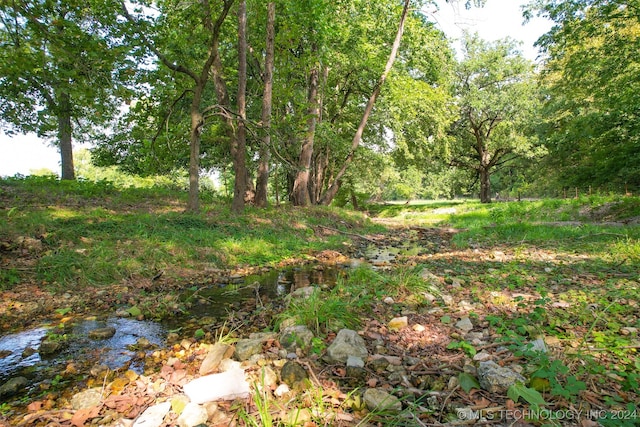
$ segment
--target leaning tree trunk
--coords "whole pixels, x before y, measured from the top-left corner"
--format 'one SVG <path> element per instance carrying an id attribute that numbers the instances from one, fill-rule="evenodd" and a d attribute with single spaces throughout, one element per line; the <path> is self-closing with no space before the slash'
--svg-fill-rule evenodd
<path id="1" fill-rule="evenodd" d="M 397 33 L 392 48 L 391 52 L 384 70 L 377 83 L 369 99 L 360 123 L 352 141 L 352 146 L 350 151 L 341 168 L 334 178 L 334 180 L 320 200 L 320 204 L 329 205 L 335 197 L 340 187 L 340 183 L 343 176 L 353 159 L 360 142 L 369 117 L 373 109 L 376 100 L 396 58 L 404 29 L 404 25 L 408 12 L 410 0 L 405 0 L 403 9 Z"/>
<path id="2" fill-rule="evenodd" d="M 61 158 L 61 180 L 75 180 L 75 175 L 73 158 L 72 137 L 71 114 L 71 105 L 70 96 L 65 92 L 61 92 L 58 97 L 58 109 L 57 113 L 58 123 L 58 128 L 59 146 Z"/>
<path id="3" fill-rule="evenodd" d="M 190 129 L 190 151 L 189 174 L 189 189 L 187 209 L 192 212 L 197 212 L 200 206 L 199 201 L 199 183 L 200 161 L 201 130 L 204 123 L 203 116 L 200 110 L 200 104 L 202 96 L 203 84 L 196 83 L 190 109 L 191 128 Z"/>
<path id="4" fill-rule="evenodd" d="M 274 61 L 275 17 L 275 3 L 271 1 L 268 5 L 268 11 L 265 64 L 264 85 L 262 108 L 262 126 L 264 134 L 260 147 L 258 173 L 256 184 L 255 205 L 259 207 L 265 207 L 267 204 L 267 187 L 269 175 L 270 147 L 270 133 L 272 102 L 273 71 Z"/>
<path id="5" fill-rule="evenodd" d="M 317 66 L 311 70 L 309 81 L 308 108 L 307 133 L 304 140 L 298 162 L 298 169 L 294 183 L 292 197 L 294 206 L 307 206 L 310 204 L 309 181 L 316 127 L 318 114 L 319 114 L 318 97 L 319 72 Z"/>

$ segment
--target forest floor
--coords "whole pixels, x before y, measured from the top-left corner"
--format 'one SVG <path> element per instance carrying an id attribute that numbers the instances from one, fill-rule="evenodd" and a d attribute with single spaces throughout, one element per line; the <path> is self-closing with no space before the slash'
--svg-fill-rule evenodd
<path id="1" fill-rule="evenodd" d="M 325 210 L 250 211 L 241 219 L 221 211 L 185 216 L 164 199 L 145 198 L 144 207 L 119 199 L 106 204 L 102 193 L 28 204 L 24 194 L 15 197 L 16 187 L 4 186 L 1 242 L 2 270 L 0 321 L 4 334 L 48 323 L 54 336 L 64 337 L 65 325 L 125 308 L 137 318 L 162 320 L 190 311 L 178 295 L 203 283 L 224 282 L 250 274 L 305 264 L 319 271 L 338 267 L 346 273 L 330 286 L 317 286 L 322 295 L 296 307 L 260 297 L 235 302 L 226 319 L 184 318 L 182 325 L 162 345 L 137 349 L 133 362 L 144 362 L 143 372 L 134 372 L 132 363 L 107 371 L 87 360 L 69 360 L 46 381 L 24 385 L 0 398 L 0 425 L 129 426 L 147 409 L 162 402 L 172 402 L 172 409 L 157 426 L 177 425 L 184 384 L 198 376 L 203 360 L 216 342 L 234 344 L 256 332 L 276 332 L 262 344 L 261 356 L 242 362 L 253 389 L 250 397 L 206 406 L 209 426 L 265 426 L 269 425 L 340 426 L 535 425 L 640 426 L 640 357 L 640 236 L 637 199 L 549 201 L 492 204 L 448 202 L 373 207 L 372 221 L 359 214 Z M 315 333 L 311 346 L 295 358 L 309 375 L 304 387 L 292 387 L 283 394 L 275 392 L 286 382 L 279 373 L 287 356 L 277 334 L 283 319 L 295 318 Z M 326 361 L 326 352 L 340 330 L 349 327 L 363 337 L 368 353 L 363 371 L 356 375 L 340 363 Z M 478 368 L 490 361 L 520 380 L 510 385 L 487 385 Z M 369 407 L 363 396 L 367 389 L 381 390 L 400 400 L 401 408 L 385 410 Z M 98 401 L 80 408 L 73 401 L 86 390 L 100 389 Z M 265 384 L 263 367 L 270 367 L 277 375 L 272 382 Z M 201 236 L 205 229 L 215 241 L 216 250 Z M 84 269 L 101 271 L 104 283 Z M 118 257 L 99 258 L 112 249 Z M 168 239 L 177 244 L 156 248 Z M 116 270 L 102 264 L 109 262 L 119 265 Z M 130 241 L 117 235 L 123 228 Z M 195 229 L 192 237 L 177 236 Z M 168 250 L 169 258 L 157 259 Z M 222 240 L 231 233 L 234 241 Z"/>

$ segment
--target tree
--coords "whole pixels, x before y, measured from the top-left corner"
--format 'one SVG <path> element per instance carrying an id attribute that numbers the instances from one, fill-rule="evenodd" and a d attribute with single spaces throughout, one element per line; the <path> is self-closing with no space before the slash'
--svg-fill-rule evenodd
<path id="1" fill-rule="evenodd" d="M 189 141 L 190 152 L 189 161 L 189 188 L 188 211 L 199 211 L 199 183 L 201 148 L 201 137 L 205 124 L 205 112 L 203 106 L 203 98 L 210 74 L 214 74 L 214 80 L 219 77 L 217 71 L 220 54 L 218 50 L 222 26 L 233 4 L 233 0 L 223 0 L 222 4 L 215 15 L 208 0 L 205 0 L 189 7 L 184 7 L 170 2 L 162 4 L 167 12 L 160 15 L 155 24 L 141 21 L 144 17 L 138 19 L 129 13 L 126 3 L 121 5 L 125 17 L 134 27 L 133 31 L 138 35 L 142 44 L 156 56 L 161 65 L 176 73 L 186 76 L 191 82 L 175 99 L 174 104 L 188 94 L 190 98 L 189 113 L 190 122 Z M 184 51 L 176 39 L 172 38 L 175 34 L 173 25 L 177 23 L 184 24 L 188 22 L 199 32 L 188 35 L 201 41 L 203 45 Z M 228 97 L 220 102 L 224 107 L 228 106 Z"/>
<path id="2" fill-rule="evenodd" d="M 0 10 L 0 119 L 6 126 L 4 132 L 36 132 L 39 137 L 54 140 L 61 152 L 61 179 L 74 179 L 72 138 L 92 137 L 96 127 L 101 129 L 116 114 L 120 96 L 124 95 L 123 77 L 128 60 L 126 56 L 127 49 L 116 19 L 118 5 L 108 0 L 79 1 L 75 0 L 54 0 L 35 2 L 22 0 L 2 3 Z M 114 30 L 107 38 L 106 25 Z"/>
<path id="3" fill-rule="evenodd" d="M 561 185 L 616 186 L 619 190 L 627 186 L 640 187 L 640 100 L 637 95 L 640 90 L 640 81 L 637 76 L 640 63 L 637 53 L 640 49 L 640 2 L 636 0 L 627 1 L 581 0 L 566 2 L 540 0 L 532 3 L 528 14 L 538 13 L 554 21 L 556 25 L 538 41 L 546 55 L 541 81 L 545 94 L 544 116 L 546 120 L 541 127 L 541 135 L 546 141 L 549 152 L 548 171 L 556 177 Z"/>
<path id="4" fill-rule="evenodd" d="M 256 191 L 255 202 L 256 206 L 263 207 L 267 206 L 267 196 L 269 172 L 271 137 L 271 122 L 273 79 L 274 56 L 275 42 L 275 2 L 268 2 L 268 13 L 266 29 L 265 56 L 264 75 L 264 84 L 262 104 L 261 122 L 264 133 L 259 150 L 259 161 L 256 185 Z"/>
<path id="5" fill-rule="evenodd" d="M 534 139 L 528 130 L 533 122 L 537 106 L 537 95 L 532 66 L 515 48 L 514 43 L 508 39 L 491 44 L 482 40 L 476 35 L 466 34 L 464 38 L 464 58 L 457 67 L 455 81 L 456 108 L 460 116 L 451 126 L 451 165 L 475 171 L 480 181 L 480 198 L 483 203 L 491 202 L 491 191 L 490 176 L 493 170 L 502 166 L 519 156 L 533 157 L 538 153 Z"/>

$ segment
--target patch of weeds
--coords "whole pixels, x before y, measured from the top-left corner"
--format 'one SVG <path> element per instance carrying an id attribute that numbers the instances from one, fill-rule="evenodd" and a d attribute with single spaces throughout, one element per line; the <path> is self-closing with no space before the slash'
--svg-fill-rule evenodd
<path id="1" fill-rule="evenodd" d="M 446 348 L 449 349 L 459 349 L 463 350 L 465 354 L 471 358 L 472 358 L 476 355 L 477 351 L 475 347 L 473 345 L 466 341 L 462 340 L 463 341 L 452 341 L 448 344 Z"/>
<path id="2" fill-rule="evenodd" d="M 0 290 L 8 290 L 22 281 L 21 273 L 15 268 L 9 268 L 5 269 L 3 268 L 0 272 Z"/>
<path id="3" fill-rule="evenodd" d="M 340 295 L 335 288 L 329 293 L 323 293 L 320 289 L 315 289 L 313 293 L 308 297 L 294 298 L 286 309 L 276 317 L 276 323 L 279 324 L 284 320 L 294 318 L 298 324 L 306 326 L 318 335 L 333 330 L 338 330 L 343 328 L 356 329 L 360 323 L 360 317 L 352 310 L 352 300 L 346 299 Z"/>

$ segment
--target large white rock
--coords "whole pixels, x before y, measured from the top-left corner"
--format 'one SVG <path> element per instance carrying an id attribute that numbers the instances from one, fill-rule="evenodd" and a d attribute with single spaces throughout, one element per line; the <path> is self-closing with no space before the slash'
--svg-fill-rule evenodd
<path id="1" fill-rule="evenodd" d="M 237 368 L 227 371 L 198 378 L 184 385 L 183 389 L 185 393 L 193 403 L 199 404 L 212 401 L 221 400 L 231 400 L 248 397 L 250 393 L 250 387 L 246 380 L 244 370 Z"/>

